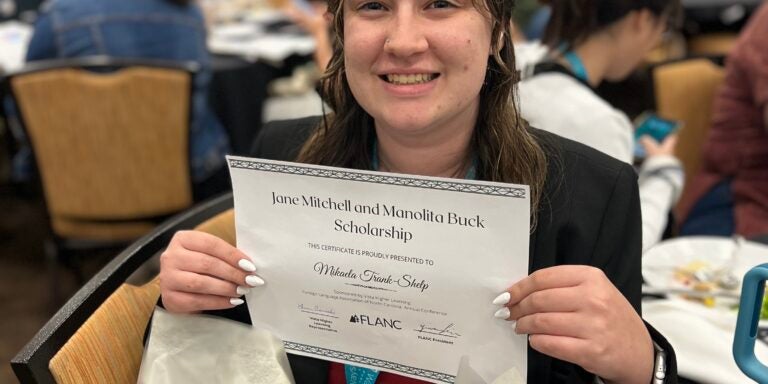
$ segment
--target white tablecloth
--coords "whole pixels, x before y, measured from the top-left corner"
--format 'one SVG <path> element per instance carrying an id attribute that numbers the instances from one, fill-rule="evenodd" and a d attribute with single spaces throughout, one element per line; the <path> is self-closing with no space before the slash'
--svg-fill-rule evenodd
<path id="1" fill-rule="evenodd" d="M 643 302 L 643 317 L 666 337 L 674 348 L 677 356 L 678 372 L 681 376 L 704 383 L 730 384 L 745 383 L 753 383 L 737 367 L 732 354 L 732 346 L 737 317 L 737 311 L 728 305 L 709 308 L 700 303 L 683 299 L 676 295 L 670 295 L 670 299 L 658 300 L 648 300 Z M 674 286 L 672 275 L 677 266 L 683 266 L 696 261 L 708 262 L 713 268 L 722 265 L 733 258 L 733 272 L 740 278 L 750 269 L 757 265 L 768 262 L 768 249 L 765 245 L 752 242 L 745 242 L 740 246 L 733 239 L 708 237 L 684 237 L 663 242 L 648 251 L 644 256 L 643 264 L 645 281 L 657 288 L 662 288 L 667 285 Z M 759 360 L 768 364 L 768 345 L 758 341 L 755 349 Z"/>

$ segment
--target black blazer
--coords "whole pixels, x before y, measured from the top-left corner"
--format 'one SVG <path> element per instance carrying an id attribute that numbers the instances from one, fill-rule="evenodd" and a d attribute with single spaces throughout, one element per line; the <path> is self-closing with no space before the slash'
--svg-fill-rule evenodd
<path id="1" fill-rule="evenodd" d="M 543 131 L 531 129 L 544 149 L 548 160 L 548 173 L 538 213 L 538 224 L 530 239 L 529 272 L 558 265 L 573 264 L 594 266 L 601 269 L 640 314 L 641 300 L 641 223 L 637 177 L 632 167 L 586 146 Z M 275 122 L 265 125 L 253 146 L 251 155 L 260 158 L 290 161 L 294 160 L 301 146 L 319 121 L 318 116 L 296 120 Z M 528 383 L 593 383 L 596 377 L 576 365 L 549 357 L 529 348 L 528 353 Z M 312 383 L 327 384 L 328 362 L 289 354 L 289 360 L 297 384 Z M 673 349 L 661 335 L 648 325 L 653 340 L 667 352 L 667 383 L 677 383 L 675 356 Z M 220 314 L 250 324 L 246 306 L 242 305 Z"/>

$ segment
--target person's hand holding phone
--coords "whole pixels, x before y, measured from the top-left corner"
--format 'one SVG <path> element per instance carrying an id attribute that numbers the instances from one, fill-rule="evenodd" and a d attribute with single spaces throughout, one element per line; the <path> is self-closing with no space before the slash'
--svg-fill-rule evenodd
<path id="1" fill-rule="evenodd" d="M 676 139 L 671 141 L 667 140 L 670 136 L 675 135 L 682 125 L 681 122 L 660 117 L 653 112 L 647 111 L 640 115 L 635 121 L 635 147 L 634 152 L 635 160 L 639 162 L 649 156 L 656 154 L 674 155 Z"/>
<path id="2" fill-rule="evenodd" d="M 677 134 L 670 134 L 660 143 L 653 138 L 647 135 L 644 135 L 639 139 L 642 146 L 645 151 L 647 157 L 662 155 L 674 156 L 677 142 Z"/>

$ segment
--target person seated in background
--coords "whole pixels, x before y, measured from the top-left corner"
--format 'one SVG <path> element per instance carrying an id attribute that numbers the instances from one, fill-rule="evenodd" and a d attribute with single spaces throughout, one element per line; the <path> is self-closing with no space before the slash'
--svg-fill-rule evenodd
<path id="1" fill-rule="evenodd" d="M 26 57 L 27 61 L 102 55 L 120 58 L 141 58 L 196 62 L 202 67 L 195 79 L 193 99 L 193 113 L 190 130 L 190 168 L 195 200 L 201 200 L 230 189 L 228 171 L 225 165 L 225 155 L 229 150 L 229 140 L 223 128 L 208 106 L 207 91 L 211 78 L 210 59 L 206 46 L 206 33 L 202 14 L 198 6 L 189 0 L 53 0 L 42 5 Z M 29 145 L 21 149 L 14 160 L 17 179 L 31 176 L 32 169 Z"/>
<path id="2" fill-rule="evenodd" d="M 712 125 L 703 148 L 703 161 L 702 170 L 694 179 L 680 207 L 681 219 L 681 235 L 714 235 L 727 236 L 737 234 L 748 237 L 768 234 L 768 5 L 763 5 L 752 17 L 726 61 L 726 75 L 723 87 L 719 91 L 714 102 Z"/>
<path id="3" fill-rule="evenodd" d="M 516 26 L 522 38 L 521 41 L 538 40 L 542 38 L 551 13 L 549 6 L 541 4 L 538 0 L 517 0 L 515 14 L 513 18 Z"/>
<path id="4" fill-rule="evenodd" d="M 629 164 L 634 163 L 634 128 L 628 117 L 597 95 L 594 90 L 603 80 L 617 81 L 626 78 L 641 64 L 644 58 L 659 42 L 670 20 L 675 19 L 680 7 L 679 0 L 618 0 L 594 2 L 587 0 L 550 0 L 552 15 L 544 39 L 545 47 L 535 43 L 519 50 L 519 58 L 525 61 L 524 76 L 519 88 L 521 114 L 532 126 L 549 131 L 592 147 Z M 671 134 L 661 144 L 646 136 L 640 140 L 648 155 L 638 171 L 641 203 L 644 251 L 661 240 L 667 224 L 669 211 L 678 198 L 683 185 L 683 171 L 680 162 L 673 155 L 677 137 Z"/>
<path id="5" fill-rule="evenodd" d="M 501 306 L 495 314 L 487 314 L 489 321 L 516 320 L 515 332 L 529 335 L 528 381 L 532 383 L 595 383 L 598 377 L 612 383 L 650 383 L 654 375 L 654 356 L 664 350 L 667 356 L 665 383 L 677 382 L 673 348 L 640 318 L 641 256 L 640 210 L 636 176 L 631 166 L 585 146 L 530 127 L 517 112 L 515 81 L 518 77 L 510 28 L 514 2 L 506 0 L 448 1 L 390 0 L 385 2 L 328 0 L 329 12 L 334 16 L 333 53 L 320 89 L 333 114 L 270 124 L 261 131 L 253 150 L 256 157 L 385 172 L 527 184 L 532 192 L 530 254 L 509 256 L 529 259 L 531 275 L 515 283 L 493 303 Z M 160 283 L 162 302 L 171 313 L 195 313 L 212 310 L 226 310 L 218 314 L 246 322 L 250 319 L 241 296 L 249 290 L 267 287 L 249 257 L 224 240 L 200 231 L 178 231 L 161 257 Z M 296 383 L 345 383 L 344 365 L 295 355 L 288 355 Z M 366 382 L 413 384 L 422 382 L 385 372 Z"/>
<path id="6" fill-rule="evenodd" d="M 327 8 L 327 1 L 323 0 L 290 0 L 283 9 L 293 22 L 305 30 L 312 37 L 316 44 L 313 57 L 319 72 L 324 73 L 332 55 L 332 48 L 329 33 L 330 24 L 329 20 L 326 16 Z M 304 6 L 300 5 L 300 1 Z"/>

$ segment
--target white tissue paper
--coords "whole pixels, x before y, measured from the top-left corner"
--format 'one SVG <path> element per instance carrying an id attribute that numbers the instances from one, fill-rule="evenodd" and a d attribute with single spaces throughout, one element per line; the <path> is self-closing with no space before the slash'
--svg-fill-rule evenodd
<path id="1" fill-rule="evenodd" d="M 182 383 L 206 383 L 293 384 L 293 379 L 287 357 L 281 341 L 268 332 L 226 319 L 202 315 L 182 315 L 169 313 L 161 308 L 155 308 L 150 337 L 146 345 L 139 375 L 138 383 L 149 384 Z"/>

